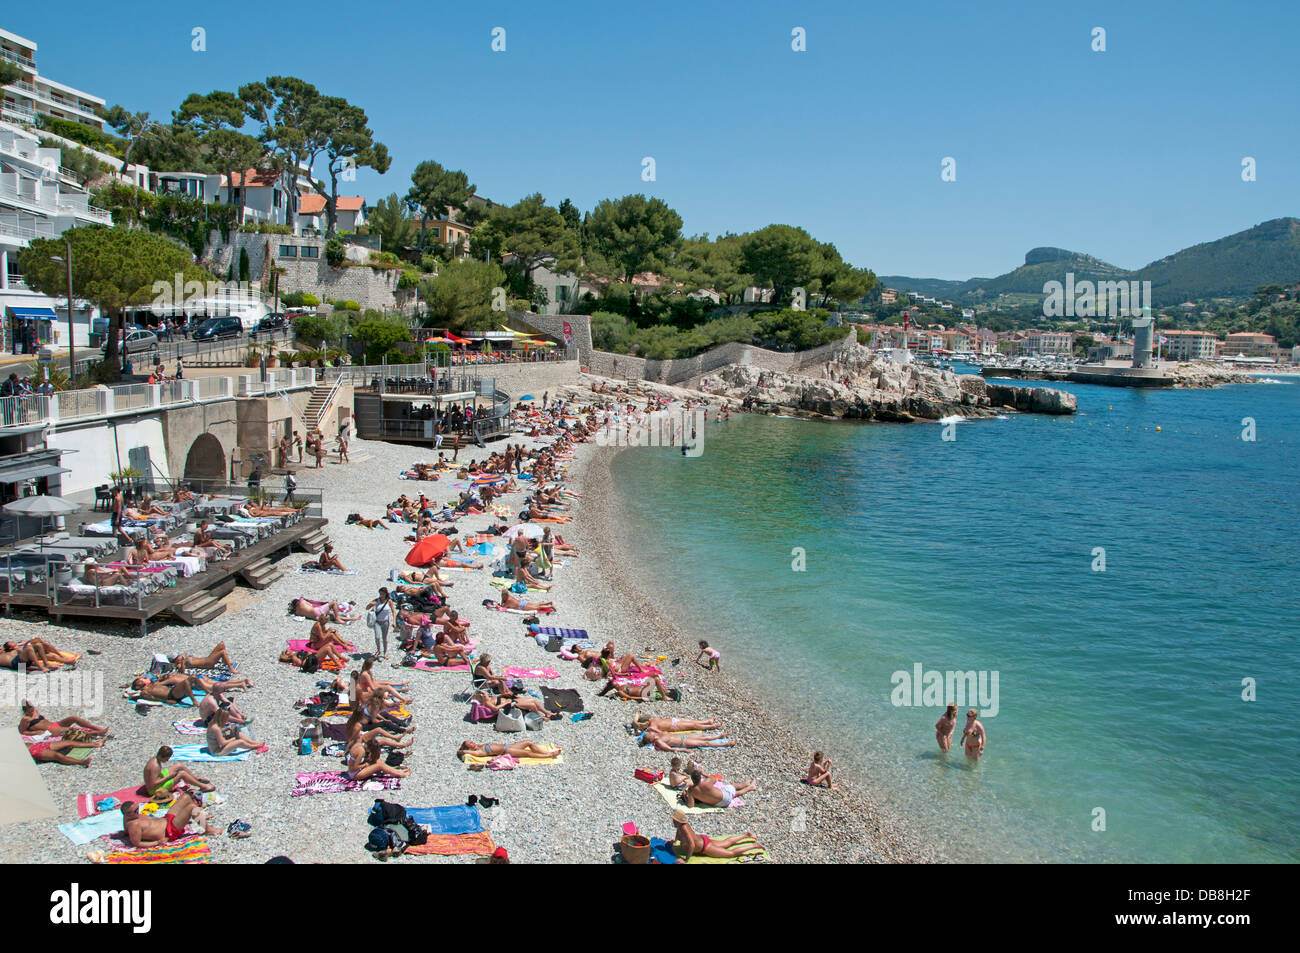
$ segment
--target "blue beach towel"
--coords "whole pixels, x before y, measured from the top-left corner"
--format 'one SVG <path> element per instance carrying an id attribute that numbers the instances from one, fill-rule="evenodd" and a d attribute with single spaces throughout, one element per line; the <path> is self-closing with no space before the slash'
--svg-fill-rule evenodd
<path id="1" fill-rule="evenodd" d="M 477 806 L 461 805 L 457 806 L 426 808 L 407 808 L 407 814 L 415 823 L 427 825 L 431 834 L 457 835 L 483 832 L 485 828 L 482 821 L 480 810 Z"/>
<path id="2" fill-rule="evenodd" d="M 173 747 L 173 755 L 171 760 L 176 761 L 210 762 L 241 761 L 245 760 L 252 752 L 247 749 L 236 753 L 222 756 L 216 756 L 209 754 L 205 744 L 188 744 Z"/>
<path id="3" fill-rule="evenodd" d="M 121 811 L 115 809 L 89 816 L 73 823 L 58 824 L 58 830 L 75 845 L 82 846 L 100 837 L 120 833 L 124 830 L 124 821 Z"/>

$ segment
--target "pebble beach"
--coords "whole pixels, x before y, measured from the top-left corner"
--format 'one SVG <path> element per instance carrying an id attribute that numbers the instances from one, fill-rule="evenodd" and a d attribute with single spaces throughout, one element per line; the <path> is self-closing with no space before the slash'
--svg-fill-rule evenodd
<path id="1" fill-rule="evenodd" d="M 299 487 L 323 489 L 327 532 L 339 557 L 356 575 L 299 574 L 296 569 L 311 556 L 296 552 L 277 563 L 285 575 L 262 592 L 238 588 L 228 597 L 226 613 L 193 629 L 162 617 L 143 640 L 129 626 L 117 623 L 52 625 L 41 615 L 18 612 L 4 623 L 8 639 L 42 637 L 60 648 L 85 654 L 77 671 L 103 674 L 103 714 L 41 706 L 51 719 L 75 713 L 110 727 L 113 738 L 92 754 L 90 767 L 38 765 L 61 817 L 0 828 L 0 856 L 10 863 L 83 863 L 107 841 L 75 846 L 54 827 L 76 820 L 75 798 L 139 783 L 144 762 L 161 746 L 200 740 L 179 735 L 171 726 L 193 710 L 163 706 L 139 714 L 120 689 L 158 653 L 203 654 L 222 640 L 253 689 L 234 698 L 255 720 L 248 732 L 270 748 L 241 762 L 193 765 L 216 785 L 220 798 L 213 821 L 223 828 L 238 818 L 251 826 L 251 837 L 210 836 L 213 863 L 259 863 L 280 854 L 300 863 L 373 863 L 366 849 L 368 809 L 377 796 L 414 808 L 464 804 L 471 793 L 501 801 L 482 815 L 493 839 L 517 863 L 610 863 L 624 824 L 632 821 L 644 835 L 673 839 L 672 806 L 633 773 L 638 768 L 667 771 L 670 755 L 637 748 L 627 725 L 636 713 L 718 719 L 739 745 L 696 753 L 705 770 L 735 784 L 751 779 L 759 786 L 740 807 L 691 817 L 694 829 L 713 838 L 752 832 L 777 863 L 942 861 L 941 853 L 875 804 L 868 789 L 840 781 L 838 790 L 811 788 L 801 782 L 818 739 L 799 737 L 771 716 L 737 671 L 709 672 L 693 663 L 701 636 L 726 653 L 726 632 L 696 633 L 673 621 L 671 599 L 657 591 L 651 569 L 636 563 L 636 540 L 621 524 L 608 464 L 618 450 L 581 443 L 565 475 L 567 487 L 582 497 L 571 508 L 575 521 L 556 528 L 582 555 L 557 564 L 549 598 L 558 606 L 541 624 L 586 630 L 599 646 L 612 639 L 618 652 L 661 656 L 665 681 L 684 690 L 681 702 L 635 703 L 595 695 L 602 683 L 584 680 L 577 663 L 561 660 L 525 635 L 523 616 L 489 611 L 481 601 L 498 596 L 487 570 L 451 573 L 450 605 L 472 623 L 469 632 L 496 667 L 555 668 L 561 678 L 527 685 L 579 690 L 590 719 L 552 721 L 526 739 L 563 747 L 563 762 L 504 771 L 469 771 L 454 755 L 461 742 L 516 739 L 467 720 L 468 673 L 399 669 L 397 650 L 374 670 L 379 679 L 406 682 L 416 731 L 404 765 L 413 769 L 399 790 L 290 797 L 296 772 L 338 770 L 337 758 L 299 754 L 294 742 L 300 719 L 293 702 L 314 694 L 325 673 L 310 675 L 276 660 L 287 638 L 307 638 L 310 623 L 285 612 L 294 597 L 369 602 L 409 550 L 403 523 L 372 529 L 344 523 L 350 512 L 372 518 L 401 493 L 451 499 L 454 474 L 437 483 L 402 480 L 398 474 L 414 461 L 437 457 L 430 449 L 355 439 L 350 462 L 296 470 Z M 372 634 L 362 621 L 338 626 L 361 653 L 373 649 Z M 475 857 L 405 856 L 390 864 L 474 862 Z M 490 516 L 467 516 L 457 526 L 466 536 L 488 526 Z M 483 459 L 494 446 L 460 450 L 460 460 Z M 516 510 L 525 492 L 503 498 Z"/>

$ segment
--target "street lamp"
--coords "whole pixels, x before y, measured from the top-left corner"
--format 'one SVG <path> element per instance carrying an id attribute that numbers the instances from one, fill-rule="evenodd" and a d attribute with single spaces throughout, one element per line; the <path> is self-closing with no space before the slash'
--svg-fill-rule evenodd
<path id="1" fill-rule="evenodd" d="M 75 377 L 74 324 L 73 311 L 72 266 L 72 256 L 70 240 L 65 239 L 65 256 L 51 256 L 50 261 L 64 263 L 66 267 L 67 293 L 69 367 L 68 371 L 69 381 L 73 381 Z"/>

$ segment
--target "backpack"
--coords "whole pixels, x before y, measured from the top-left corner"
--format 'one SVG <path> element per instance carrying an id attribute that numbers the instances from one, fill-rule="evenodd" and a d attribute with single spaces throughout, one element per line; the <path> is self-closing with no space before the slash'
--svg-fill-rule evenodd
<path id="1" fill-rule="evenodd" d="M 381 827 L 388 824 L 399 824 L 405 822 L 407 815 L 405 809 L 402 805 L 386 801 L 382 799 L 376 799 L 369 813 L 368 820 L 373 827 Z"/>
<path id="2" fill-rule="evenodd" d="M 377 853 L 387 850 L 400 854 L 404 852 L 409 843 L 401 835 L 406 833 L 404 828 L 395 824 L 396 830 L 390 827 L 372 827 L 364 849 Z"/>
<path id="3" fill-rule="evenodd" d="M 320 668 L 320 662 L 319 657 L 314 653 L 310 653 L 302 664 L 302 671 L 309 674 L 316 673 Z"/>
<path id="4" fill-rule="evenodd" d="M 403 820 L 403 826 L 406 832 L 406 841 L 408 845 L 420 845 L 426 843 L 430 832 L 425 828 L 408 817 Z"/>

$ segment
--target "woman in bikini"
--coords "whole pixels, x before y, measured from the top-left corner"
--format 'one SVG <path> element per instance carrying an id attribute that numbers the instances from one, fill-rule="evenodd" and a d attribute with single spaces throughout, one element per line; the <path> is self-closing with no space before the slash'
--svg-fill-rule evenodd
<path id="1" fill-rule="evenodd" d="M 52 739 L 25 741 L 26 746 L 33 760 L 39 763 L 54 763 L 87 767 L 91 766 L 89 756 L 80 759 L 71 757 L 67 752 L 79 749 L 102 747 L 102 741 Z"/>
<path id="2" fill-rule="evenodd" d="M 940 751 L 949 752 L 957 720 L 957 703 L 949 703 L 944 713 L 935 724 L 936 738 Z"/>
<path id="3" fill-rule="evenodd" d="M 519 759 L 527 758 L 544 759 L 555 759 L 563 752 L 560 748 L 545 748 L 531 741 L 517 742 L 509 744 L 502 742 L 487 742 L 480 744 L 466 739 L 457 751 L 457 755 L 463 759 L 466 755 L 475 755 L 489 757 L 495 757 L 506 755 Z"/>
<path id="4" fill-rule="evenodd" d="M 357 683 L 356 696 L 364 702 L 377 693 L 383 702 L 387 702 L 395 705 L 404 705 L 410 703 L 411 698 L 403 695 L 397 691 L 397 687 L 406 687 L 404 683 L 396 683 L 377 679 L 373 674 L 374 658 L 366 659 L 356 679 Z"/>
<path id="5" fill-rule="evenodd" d="M 500 603 L 504 608 L 517 610 L 538 612 L 543 611 L 548 612 L 556 610 L 552 601 L 538 601 L 524 602 L 507 587 L 501 590 Z"/>
<path id="6" fill-rule="evenodd" d="M 638 737 L 638 746 L 652 745 L 657 751 L 680 751 L 708 747 L 733 747 L 737 742 L 721 734 L 711 735 L 697 735 L 667 732 L 653 729 L 646 729 Z"/>
<path id="7" fill-rule="evenodd" d="M 131 682 L 131 688 L 139 694 L 141 699 L 174 704 L 180 704 L 187 700 L 193 705 L 198 704 L 187 680 L 167 682 L 150 682 L 146 677 L 140 677 Z"/>
<path id="8" fill-rule="evenodd" d="M 374 728 L 368 731 L 363 730 L 363 714 L 359 711 L 354 711 L 347 721 L 345 728 L 345 743 L 348 750 L 358 744 L 365 745 L 372 741 L 378 742 L 381 746 L 393 748 L 408 748 L 413 742 L 413 738 L 404 737 L 415 733 L 415 727 L 408 728 L 399 735 L 391 733 L 383 728 Z"/>
<path id="9" fill-rule="evenodd" d="M 968 710 L 966 717 L 966 724 L 961 741 L 964 746 L 967 758 L 978 761 L 981 756 L 987 739 L 985 728 L 978 719 L 978 710 L 973 708 Z"/>
<path id="10" fill-rule="evenodd" d="M 674 812 L 672 819 L 676 829 L 672 848 L 674 853 L 685 861 L 696 855 L 705 857 L 722 858 L 732 858 L 763 849 L 750 832 L 726 838 L 710 838 L 694 831 L 690 825 L 685 812 L 679 809 Z M 745 841 L 754 841 L 742 847 L 736 846 Z"/>
<path id="11" fill-rule="evenodd" d="M 327 542 L 324 546 L 316 562 L 320 570 L 327 571 L 348 572 L 346 568 L 341 562 L 333 549 L 332 543 Z"/>
<path id="12" fill-rule="evenodd" d="M 182 654 L 176 656 L 173 661 L 179 669 L 198 669 L 202 670 L 211 669 L 220 665 L 233 671 L 236 666 L 227 651 L 224 641 L 218 643 L 210 653 L 203 657 L 199 657 Z"/>
<path id="13" fill-rule="evenodd" d="M 144 787 L 151 798 L 160 794 L 171 795 L 176 783 L 182 782 L 204 792 L 215 791 L 215 786 L 206 779 L 196 776 L 185 767 L 168 768 L 167 763 L 174 753 L 170 747 L 164 745 L 158 749 L 155 755 L 147 761 L 143 771 Z"/>
<path id="14" fill-rule="evenodd" d="M 697 731 L 708 731 L 720 729 L 722 724 L 715 719 L 704 721 L 692 719 L 675 717 L 668 718 L 662 717 L 652 717 L 643 712 L 638 712 L 633 719 L 633 724 L 636 730 L 644 732 L 648 729 L 664 732 Z"/>
<path id="15" fill-rule="evenodd" d="M 512 705 L 522 711 L 538 714 L 549 720 L 556 720 L 563 716 L 559 713 L 551 713 L 546 711 L 543 702 L 530 696 L 499 696 L 483 691 L 476 691 L 471 699 L 471 703 L 477 703 L 490 710 L 495 714 Z"/>
<path id="16" fill-rule="evenodd" d="M 312 624 L 309 635 L 308 646 L 314 650 L 329 645 L 343 651 L 351 651 L 354 647 L 340 636 L 337 630 L 327 627 L 323 618 L 317 618 Z"/>
<path id="17" fill-rule="evenodd" d="M 351 607 L 333 600 L 324 602 L 301 597 L 289 603 L 289 613 L 295 615 L 312 620 L 323 619 L 334 623 L 356 621 L 361 618 L 360 614 L 352 614 Z"/>
<path id="18" fill-rule="evenodd" d="M 222 542 L 213 537 L 208 527 L 208 523 L 205 519 L 197 527 L 193 536 L 193 548 L 199 549 L 209 560 L 217 560 L 227 557 L 232 549 L 231 544 Z"/>
<path id="19" fill-rule="evenodd" d="M 58 737 L 66 737 L 70 740 L 84 741 L 94 737 L 102 737 L 107 735 L 108 731 L 107 727 L 98 727 L 90 722 L 75 716 L 69 716 L 57 721 L 53 721 L 41 715 L 29 701 L 23 700 L 22 711 L 18 724 L 20 735 L 34 735 L 45 733 Z"/>
<path id="20" fill-rule="evenodd" d="M 381 746 L 373 740 L 363 745 L 354 745 L 348 752 L 347 770 L 344 772 L 346 779 L 359 781 L 364 780 L 376 774 L 382 774 L 398 778 L 408 777 L 411 773 L 410 769 L 390 766 L 383 762 Z"/>
<path id="21" fill-rule="evenodd" d="M 222 756 L 239 751 L 248 750 L 262 752 L 270 749 L 261 742 L 252 739 L 233 727 L 227 728 L 230 718 L 230 711 L 222 709 L 217 711 L 208 724 L 206 732 L 207 750 L 210 755 Z"/>

